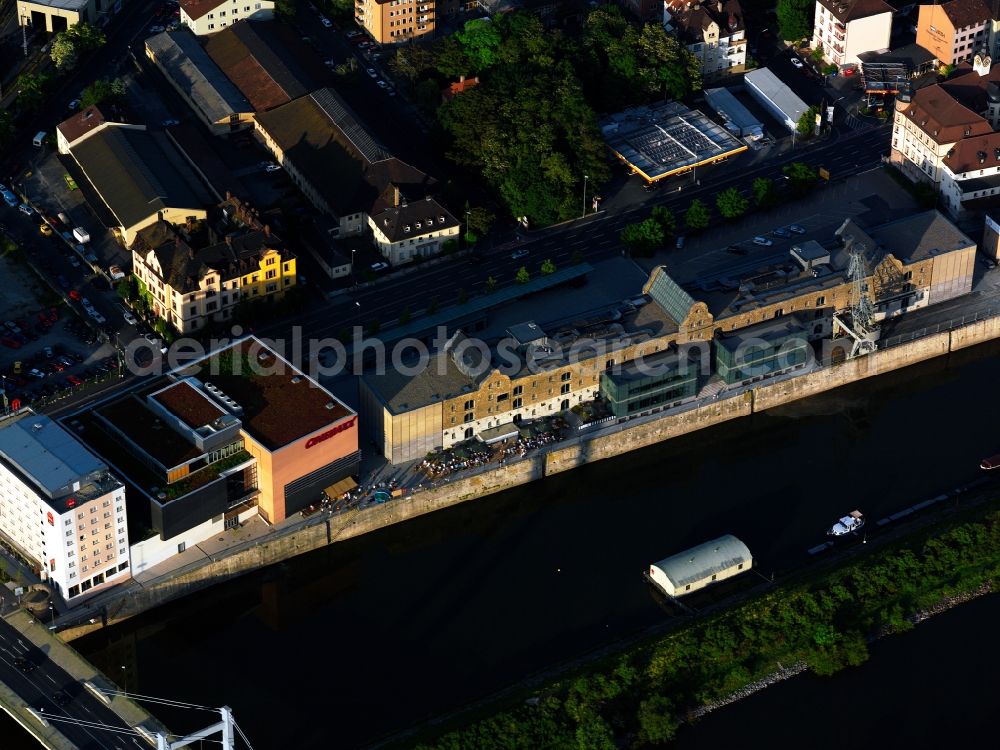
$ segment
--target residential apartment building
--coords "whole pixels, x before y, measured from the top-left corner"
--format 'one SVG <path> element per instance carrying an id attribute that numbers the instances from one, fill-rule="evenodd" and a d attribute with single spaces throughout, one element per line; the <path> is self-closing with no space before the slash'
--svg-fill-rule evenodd
<path id="1" fill-rule="evenodd" d="M 517 424 L 557 414 L 601 395 L 613 413 L 622 416 L 677 403 L 693 396 L 710 373 L 699 363 L 682 367 L 690 350 L 713 354 L 714 369 L 730 385 L 804 365 L 806 350 L 800 343 L 831 336 L 833 315 L 849 309 L 854 288 L 847 275 L 848 247 L 862 247 L 878 320 L 971 292 L 976 244 L 936 211 L 927 211 L 866 231 L 849 219 L 836 231 L 843 247 L 831 252 L 812 240 L 792 247 L 789 258 L 755 269 L 726 288 L 692 297 L 660 267 L 653 270 L 640 296 L 593 314 L 591 318 L 543 327 L 531 322 L 509 327 L 506 337 L 487 346 L 457 332 L 433 354 L 426 366 L 366 374 L 361 379 L 361 417 L 372 440 L 391 463 L 402 463 L 471 439 L 490 441 L 517 434 Z M 651 364 L 659 366 L 656 375 L 648 376 Z"/>
<path id="2" fill-rule="evenodd" d="M 49 418 L 30 411 L 0 424 L 0 533 L 36 566 L 41 576 L 71 605 L 130 578 L 129 545 L 124 484 L 109 472 L 108 465 L 96 457 L 69 432 Z"/>
<path id="3" fill-rule="evenodd" d="M 976 53 L 988 53 L 989 33 L 992 26 L 990 9 L 983 0 L 951 0 L 941 4 L 923 4 L 919 6 L 916 43 L 931 52 L 945 66 L 971 60 Z"/>
<path id="4" fill-rule="evenodd" d="M 841 67 L 860 64 L 859 55 L 866 52 L 884 51 L 889 49 L 894 8 L 883 0 L 817 0 L 812 43 L 813 49 L 822 49 L 824 57 L 830 63 Z"/>
<path id="5" fill-rule="evenodd" d="M 215 33 L 241 20 L 267 21 L 273 19 L 274 7 L 274 0 L 180 0 L 180 22 L 197 35 L 206 35 Z"/>
<path id="6" fill-rule="evenodd" d="M 80 439 L 110 462 L 116 462 L 128 486 L 133 512 L 143 514 L 147 533 L 132 545 L 132 564 L 136 573 L 258 516 L 270 523 L 279 523 L 320 499 L 326 489 L 333 497 L 354 488 L 359 463 L 357 414 L 308 376 L 255 337 L 233 343 L 166 374 L 134 384 L 64 419 Z"/>
<path id="7" fill-rule="evenodd" d="M 355 0 L 355 21 L 364 28 L 377 44 L 398 44 L 429 35 L 435 30 L 436 12 L 436 0 Z"/>
<path id="8" fill-rule="evenodd" d="M 992 66 L 990 58 L 977 55 L 972 66 L 964 62 L 945 82 L 919 89 L 910 96 L 904 95 L 897 99 L 894 117 L 890 159 L 910 180 L 928 182 L 941 192 L 946 210 L 953 217 L 962 217 L 972 210 L 989 205 L 994 199 L 993 174 L 995 134 L 1000 125 L 1000 65 Z"/>
<path id="9" fill-rule="evenodd" d="M 746 42 L 743 12 L 738 0 L 715 0 L 711 2 L 691 2 L 687 0 L 665 0 L 663 7 L 663 22 L 667 31 L 676 33 L 688 50 L 700 60 L 702 75 L 707 78 L 723 76 L 741 72 L 745 69 L 746 57 Z"/>
<path id="10" fill-rule="evenodd" d="M 389 263 L 394 266 L 403 265 L 419 257 L 430 257 L 439 253 L 445 241 L 458 238 L 459 232 L 459 223 L 449 212 L 430 196 L 409 202 L 397 186 L 389 186 L 373 207 L 368 222 L 376 246 Z"/>
<path id="11" fill-rule="evenodd" d="M 140 290 L 147 297 L 152 312 L 182 334 L 202 329 L 211 321 L 230 320 L 240 302 L 276 301 L 297 284 L 297 258 L 250 208 L 233 196 L 228 196 L 216 211 L 214 224 L 204 221 L 176 225 L 160 221 L 140 231 L 131 246 L 134 275 L 141 285 Z"/>

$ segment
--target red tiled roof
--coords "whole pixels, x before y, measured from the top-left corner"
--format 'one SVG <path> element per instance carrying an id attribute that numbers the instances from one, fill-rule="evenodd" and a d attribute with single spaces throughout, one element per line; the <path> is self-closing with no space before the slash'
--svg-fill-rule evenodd
<path id="1" fill-rule="evenodd" d="M 70 145 L 87 133 L 105 123 L 106 118 L 97 105 L 91 105 L 63 121 L 57 127 Z"/>
<path id="2" fill-rule="evenodd" d="M 479 81 L 478 77 L 466 79 L 456 82 L 452 82 L 449 87 L 442 92 L 442 97 L 445 101 L 449 101 L 459 94 L 478 85 Z"/>
<path id="3" fill-rule="evenodd" d="M 941 5 L 941 8 L 956 29 L 977 25 L 989 20 L 991 14 L 990 10 L 983 0 L 952 0 Z"/>
<path id="4" fill-rule="evenodd" d="M 968 137 L 991 133 L 993 129 L 985 119 L 959 102 L 945 89 L 937 84 L 917 90 L 911 103 L 904 109 L 905 116 L 937 143 L 953 143 Z"/>
<path id="5" fill-rule="evenodd" d="M 1000 133 L 990 133 L 985 135 L 967 138 L 959 141 L 944 159 L 944 164 L 955 174 L 981 169 L 1000 166 Z"/>
<path id="6" fill-rule="evenodd" d="M 180 6 L 183 10 L 185 14 L 193 20 L 196 20 L 223 4 L 226 0 L 180 0 Z"/>

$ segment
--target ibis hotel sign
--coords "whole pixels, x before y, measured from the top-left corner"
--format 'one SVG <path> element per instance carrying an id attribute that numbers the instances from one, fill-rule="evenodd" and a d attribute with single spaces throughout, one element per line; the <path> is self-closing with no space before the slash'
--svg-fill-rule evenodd
<path id="1" fill-rule="evenodd" d="M 310 438 L 305 444 L 305 448 L 309 449 L 331 438 L 340 433 L 353 427 L 357 419 L 356 415 L 349 420 L 340 424 L 325 432 Z"/>

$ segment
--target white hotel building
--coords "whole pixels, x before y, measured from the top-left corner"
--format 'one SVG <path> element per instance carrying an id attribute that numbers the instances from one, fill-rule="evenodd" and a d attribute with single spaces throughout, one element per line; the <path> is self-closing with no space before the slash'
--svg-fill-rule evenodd
<path id="1" fill-rule="evenodd" d="M 125 488 L 121 482 L 109 473 L 107 466 L 91 453 L 71 434 L 47 417 L 29 412 L 0 425 L 0 533 L 24 556 L 35 563 L 42 577 L 71 605 L 130 578 Z"/>

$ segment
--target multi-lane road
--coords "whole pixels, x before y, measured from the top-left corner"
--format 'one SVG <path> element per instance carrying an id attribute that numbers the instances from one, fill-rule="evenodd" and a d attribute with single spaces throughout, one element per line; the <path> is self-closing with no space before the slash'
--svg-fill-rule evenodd
<path id="1" fill-rule="evenodd" d="M 26 640 L 20 632 L 4 620 L 0 618 L 0 681 L 17 693 L 26 704 L 41 715 L 49 716 L 50 724 L 81 750 L 148 750 L 148 745 L 135 735 L 134 731 L 116 714 L 35 646 Z M 38 666 L 26 674 L 15 663 L 21 659 L 29 659 Z M 39 623 L 30 627 L 45 627 Z M 103 729 L 95 724 L 107 725 Z M 86 722 L 87 726 L 74 722 Z"/>
<path id="2" fill-rule="evenodd" d="M 732 185 L 749 195 L 753 180 L 759 177 L 777 178 L 786 164 L 795 161 L 828 168 L 834 181 L 876 167 L 888 150 L 890 127 L 882 126 L 870 130 L 834 133 L 828 141 L 785 153 L 780 157 L 744 170 L 736 161 L 703 180 L 701 186 L 691 185 L 680 192 L 661 191 L 645 204 L 614 213 L 602 213 L 534 235 L 517 246 L 483 252 L 477 257 L 463 257 L 410 271 L 397 277 L 385 277 L 376 283 L 335 298 L 321 308 L 264 329 L 261 333 L 276 337 L 285 336 L 293 325 L 302 326 L 304 337 L 333 337 L 354 325 L 369 325 L 376 320 L 383 327 L 396 320 L 406 308 L 412 313 L 422 310 L 435 298 L 441 307 L 456 302 L 462 289 L 468 295 L 484 292 L 487 278 L 492 276 L 500 287 L 514 283 L 514 276 L 521 265 L 536 275 L 543 260 L 551 259 L 557 267 L 564 267 L 577 257 L 592 263 L 623 252 L 619 234 L 626 224 L 646 216 L 653 205 L 666 205 L 679 216 L 696 196 L 712 206 L 716 194 Z M 527 256 L 512 258 L 514 249 L 527 252 Z"/>

